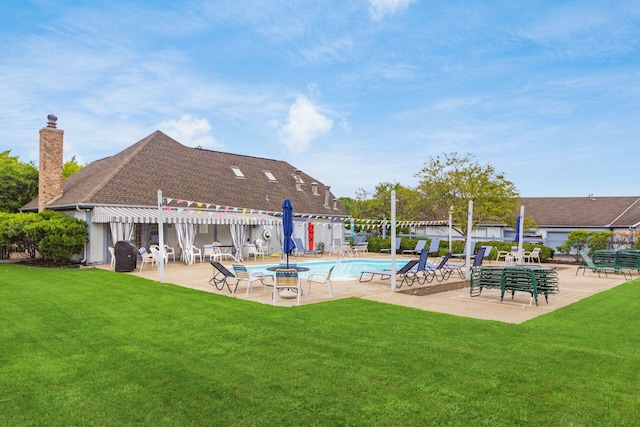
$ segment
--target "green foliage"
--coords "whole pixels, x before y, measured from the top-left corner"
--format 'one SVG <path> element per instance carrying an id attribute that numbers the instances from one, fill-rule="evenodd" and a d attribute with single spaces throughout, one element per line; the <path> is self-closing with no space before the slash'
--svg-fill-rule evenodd
<path id="1" fill-rule="evenodd" d="M 590 235 L 588 243 L 589 249 L 590 254 L 597 250 L 602 250 L 611 249 L 612 247 L 611 243 L 615 234 L 614 232 L 606 231 L 602 231 L 598 232 L 594 232 Z"/>
<path id="2" fill-rule="evenodd" d="M 68 261 L 75 255 L 81 253 L 86 242 L 88 234 L 86 222 L 77 219 L 54 211 L 45 211 L 39 214 L 31 213 L 5 214 L 0 216 L 0 242 L 31 248 L 31 253 L 35 254 L 36 247 L 45 260 L 60 262 Z"/>
<path id="3" fill-rule="evenodd" d="M 449 211 L 450 207 L 454 207 L 452 216 L 455 229 L 463 235 L 467 235 L 467 215 L 469 201 L 474 201 L 473 210 L 472 227 L 482 222 L 495 221 L 506 223 L 516 216 L 518 193 L 513 183 L 506 179 L 504 175 L 497 172 L 492 165 L 482 165 L 473 159 L 473 155 L 460 156 L 455 152 L 440 157 L 431 157 L 430 161 L 416 176 L 421 179 L 417 189 L 419 199 L 416 203 L 421 206 L 430 208 L 440 213 L 442 219 Z"/>
<path id="4" fill-rule="evenodd" d="M 33 163 L 26 163 L 20 162 L 17 156 L 11 156 L 9 151 L 0 152 L 0 211 L 7 212 L 17 212 L 24 205 L 37 196 L 38 192 L 38 170 Z"/>
<path id="5" fill-rule="evenodd" d="M 580 261 L 579 251 L 586 249 L 590 256 L 596 250 L 610 249 L 615 233 L 606 231 L 596 232 L 592 232 L 585 230 L 574 230 L 567 235 L 567 240 L 561 245 L 557 247 L 558 251 L 565 253 L 572 253 L 576 256 L 576 261 Z"/>
<path id="6" fill-rule="evenodd" d="M 78 163 L 75 156 L 72 157 L 72 158 L 63 164 L 63 179 L 67 178 L 87 165 L 86 163 L 82 164 Z"/>
<path id="7" fill-rule="evenodd" d="M 339 199 L 343 205 L 354 218 L 368 218 L 381 219 L 385 217 L 389 219 L 391 215 L 391 191 L 396 190 L 396 218 L 399 220 L 407 220 L 422 217 L 416 210 L 416 206 L 417 194 L 415 190 L 401 185 L 397 183 L 390 183 L 387 182 L 377 185 L 373 194 L 369 194 L 366 190 L 360 189 L 355 199 L 347 198 Z"/>

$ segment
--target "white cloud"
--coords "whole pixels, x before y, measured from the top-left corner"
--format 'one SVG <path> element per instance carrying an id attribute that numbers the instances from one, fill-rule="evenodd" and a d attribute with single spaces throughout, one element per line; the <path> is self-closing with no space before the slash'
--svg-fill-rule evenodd
<path id="1" fill-rule="evenodd" d="M 292 151 L 298 153 L 308 151 L 311 140 L 325 134 L 330 132 L 333 126 L 333 121 L 329 119 L 320 112 L 319 108 L 315 105 L 305 96 L 298 96 L 296 100 L 290 107 L 287 122 L 280 128 L 280 136 L 287 147 Z"/>
<path id="2" fill-rule="evenodd" d="M 171 120 L 163 122 L 159 125 L 160 129 L 167 134 L 181 143 L 190 146 L 200 146 L 204 148 L 218 148 L 222 146 L 211 134 L 212 127 L 207 119 L 194 117 L 190 115 L 183 115 L 177 120 Z"/>
<path id="3" fill-rule="evenodd" d="M 378 20 L 385 16 L 389 14 L 393 14 L 406 8 L 416 0 L 369 0 L 370 4 L 369 11 L 370 15 L 373 20 Z"/>

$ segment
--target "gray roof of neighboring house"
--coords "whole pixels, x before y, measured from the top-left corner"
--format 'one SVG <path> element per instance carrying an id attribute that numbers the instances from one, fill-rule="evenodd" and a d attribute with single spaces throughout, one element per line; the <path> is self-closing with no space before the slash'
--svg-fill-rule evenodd
<path id="1" fill-rule="evenodd" d="M 521 203 L 525 208 L 525 216 L 532 216 L 539 227 L 566 227 L 570 228 L 589 227 L 624 228 L 640 223 L 640 197 L 635 196 L 627 197 L 551 197 L 521 198 Z"/>
<path id="2" fill-rule="evenodd" d="M 157 190 L 161 189 L 165 197 L 236 207 L 280 212 L 284 197 L 290 199 L 296 213 L 349 216 L 344 207 L 338 201 L 337 210 L 333 209 L 334 195 L 330 193 L 328 207 L 324 207 L 326 186 L 318 180 L 301 171 L 302 191 L 297 190 L 294 173 L 297 169 L 284 161 L 226 153 L 184 146 L 160 131 L 157 131 L 115 155 L 91 163 L 64 181 L 62 196 L 51 202 L 47 207 L 52 208 L 79 204 L 84 206 L 107 205 L 134 206 L 157 206 Z M 24 210 L 37 209 L 37 198 L 25 205 Z M 237 178 L 230 166 L 238 167 L 246 178 Z M 277 181 L 270 181 L 263 171 L 270 171 Z M 312 182 L 317 182 L 317 195 L 312 194 Z"/>

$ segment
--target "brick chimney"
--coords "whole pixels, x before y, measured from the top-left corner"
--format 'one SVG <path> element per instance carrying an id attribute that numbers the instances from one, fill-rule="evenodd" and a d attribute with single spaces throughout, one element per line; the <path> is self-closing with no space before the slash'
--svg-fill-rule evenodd
<path id="1" fill-rule="evenodd" d="M 47 127 L 40 129 L 39 179 L 38 206 L 38 212 L 42 212 L 50 202 L 62 195 L 63 187 L 63 180 L 62 176 L 63 164 L 63 137 L 64 131 L 56 128 L 57 117 L 51 113 L 48 117 Z"/>

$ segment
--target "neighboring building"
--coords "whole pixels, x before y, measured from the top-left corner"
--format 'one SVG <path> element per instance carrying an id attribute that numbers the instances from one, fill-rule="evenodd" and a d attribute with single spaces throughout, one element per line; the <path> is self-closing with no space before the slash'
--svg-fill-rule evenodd
<path id="1" fill-rule="evenodd" d="M 554 248 L 565 242 L 569 233 L 574 230 L 601 231 L 608 231 L 628 235 L 634 242 L 636 229 L 640 226 L 640 197 L 636 196 L 620 197 L 600 197 L 589 196 L 585 197 L 553 197 L 521 198 L 521 204 L 524 208 L 525 215 L 533 218 L 538 226 L 537 230 L 545 245 Z"/>
<path id="2" fill-rule="evenodd" d="M 259 238 L 267 240 L 270 253 L 281 252 L 281 206 L 284 199 L 289 197 L 294 209 L 294 235 L 302 238 L 306 245 L 322 243 L 328 250 L 334 237 L 344 238 L 344 221 L 349 215 L 327 186 L 284 161 L 226 153 L 184 146 L 161 132 L 157 131 L 115 155 L 91 163 L 62 182 L 63 131 L 56 128 L 56 116 L 49 116 L 48 126 L 40 131 L 40 196 L 23 207 L 23 211 L 50 209 L 60 211 L 86 221 L 89 225 L 89 241 L 83 255 L 85 264 L 108 263 L 108 248 L 118 240 L 131 239 L 138 247 L 158 243 L 159 191 L 162 190 L 162 225 L 166 243 L 176 248 L 179 257 L 181 244 L 187 244 L 179 233 L 194 234 L 193 244 L 198 247 L 217 241 L 241 250 L 244 245 Z"/>
<path id="3" fill-rule="evenodd" d="M 608 231 L 616 233 L 620 236 L 620 242 L 626 239 L 631 242 L 636 242 L 636 230 L 640 225 L 640 196 L 618 197 L 588 197 L 524 197 L 520 199 L 519 205 L 524 207 L 525 217 L 532 217 L 538 226 L 535 230 L 528 230 L 524 235 L 524 241 L 530 243 L 539 243 L 555 249 L 566 241 L 568 233 L 575 230 L 600 231 Z M 478 224 L 472 232 L 473 241 L 483 241 L 492 240 L 515 241 L 516 230 L 503 224 Z M 448 239 L 448 226 L 432 225 L 412 228 L 412 233 L 419 236 L 425 236 L 443 239 Z M 462 240 L 466 238 L 454 231 L 451 236 L 455 240 Z"/>

